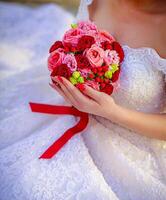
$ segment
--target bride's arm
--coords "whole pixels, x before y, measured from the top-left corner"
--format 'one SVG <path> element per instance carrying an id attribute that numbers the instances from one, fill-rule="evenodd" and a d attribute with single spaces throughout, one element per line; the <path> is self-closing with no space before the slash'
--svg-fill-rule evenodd
<path id="1" fill-rule="evenodd" d="M 63 97 L 75 107 L 79 110 L 85 112 L 104 117 L 122 126 L 132 130 L 140 134 L 150 137 L 159 139 L 166 140 L 166 115 L 162 114 L 148 114 L 141 112 L 134 111 L 120 106 L 115 103 L 112 97 L 102 92 L 99 92 L 87 86 L 85 86 L 83 93 L 86 95 L 84 95 L 74 86 L 70 83 L 67 79 L 59 77 L 54 77 L 53 80 L 57 82 L 60 87 L 55 86 L 57 85 L 52 85 L 52 87 L 58 91 Z M 88 95 L 91 99 L 87 97 Z"/>
<path id="2" fill-rule="evenodd" d="M 114 122 L 119 124 L 125 127 L 143 135 L 154 138 L 164 140 L 166 140 L 166 114 L 149 114 L 132 110 L 116 105 L 116 115 L 114 118 Z M 108 115 L 108 118 L 111 118 L 111 116 Z"/>

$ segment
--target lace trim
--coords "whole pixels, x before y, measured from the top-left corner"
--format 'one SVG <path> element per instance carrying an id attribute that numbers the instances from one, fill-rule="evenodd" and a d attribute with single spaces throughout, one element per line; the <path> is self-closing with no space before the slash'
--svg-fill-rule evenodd
<path id="1" fill-rule="evenodd" d="M 92 0 L 81 0 L 77 15 L 77 21 L 82 20 L 89 20 L 89 18 L 88 5 L 89 5 L 94 1 Z"/>
<path id="2" fill-rule="evenodd" d="M 153 61 L 152 65 L 157 69 L 160 71 L 162 71 L 166 76 L 166 58 L 162 58 L 155 49 L 148 47 L 142 47 L 136 48 L 132 48 L 127 45 L 122 45 L 124 49 L 125 50 L 136 53 L 138 52 L 143 53 L 145 53 L 151 57 L 149 58 L 153 58 L 152 61 Z"/>

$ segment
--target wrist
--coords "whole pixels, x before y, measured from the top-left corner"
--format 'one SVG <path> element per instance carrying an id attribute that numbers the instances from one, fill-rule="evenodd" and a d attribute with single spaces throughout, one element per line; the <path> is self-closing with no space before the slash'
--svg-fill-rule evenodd
<path id="1" fill-rule="evenodd" d="M 115 104 L 108 108 L 108 106 L 105 113 L 105 117 L 104 115 L 105 118 L 110 120 L 115 123 L 118 123 L 119 120 L 121 115 L 121 106 L 115 103 L 113 103 Z"/>

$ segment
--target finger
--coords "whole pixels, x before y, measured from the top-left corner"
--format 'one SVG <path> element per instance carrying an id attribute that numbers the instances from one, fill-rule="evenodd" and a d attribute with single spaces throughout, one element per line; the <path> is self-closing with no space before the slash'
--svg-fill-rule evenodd
<path id="1" fill-rule="evenodd" d="M 99 103 L 101 103 L 102 99 L 102 97 L 104 94 L 86 85 L 85 86 L 85 90 L 82 92 L 87 95 Z"/>
<path id="2" fill-rule="evenodd" d="M 99 105 L 96 101 L 97 100 L 91 99 L 90 100 L 89 96 L 85 96 L 85 94 L 81 92 L 67 80 L 68 79 L 63 78 L 63 82 L 66 83 L 65 85 L 71 94 L 72 92 L 73 94 L 77 100 L 79 104 L 78 106 L 81 108 L 83 105 L 83 107 L 87 107 L 90 106 L 95 107 Z M 85 86 L 84 89 L 82 91 L 86 90 L 85 89 Z"/>
<path id="3" fill-rule="evenodd" d="M 86 97 L 84 96 L 86 95 L 81 94 L 83 93 L 79 91 L 81 90 L 79 90 L 69 81 L 65 78 L 62 77 L 63 82 L 65 86 L 69 92 L 70 93 L 71 93 L 74 98 L 79 102 L 83 102 L 81 101 L 87 102 L 85 101 L 90 100 Z"/>
<path id="4" fill-rule="evenodd" d="M 54 83 L 49 83 L 50 86 L 55 90 L 62 96 L 66 99 L 66 97 L 62 90 L 61 89 L 59 85 L 55 85 Z"/>
<path id="5" fill-rule="evenodd" d="M 57 86 L 57 85 L 50 83 L 48 84 L 61 95 L 67 102 L 71 104 L 70 100 L 68 99 L 60 88 L 60 87 Z"/>
<path id="6" fill-rule="evenodd" d="M 64 80 L 64 78 L 60 77 L 55 76 L 57 77 L 52 77 L 52 79 L 58 83 L 62 87 L 66 94 L 69 94 L 67 95 L 72 97 L 70 98 L 73 98 L 76 102 L 79 101 L 79 95 L 77 94 L 76 96 L 75 93 L 72 91 L 79 90 L 68 81 L 66 80 L 68 79 Z M 70 88 L 72 87 L 72 89 L 69 89 L 68 86 L 68 84 L 71 84 Z"/>
<path id="7" fill-rule="evenodd" d="M 64 93 L 69 94 L 67 95 L 72 95 L 72 96 L 75 100 L 76 104 L 75 105 L 76 108 L 83 110 L 88 107 L 91 106 L 93 107 L 98 105 L 94 100 L 90 99 L 80 92 L 75 86 L 70 83 L 67 79 L 63 78 L 62 81 L 57 80 L 59 79 L 57 78 L 53 79 L 59 81 L 59 82 L 58 82 L 61 86 L 63 89 Z"/>
<path id="8" fill-rule="evenodd" d="M 56 77 L 53 77 L 52 79 L 57 82 L 60 86 L 64 94 L 70 101 L 73 105 L 76 105 L 77 103 L 77 101 L 73 96 L 67 89 L 63 83 Z"/>

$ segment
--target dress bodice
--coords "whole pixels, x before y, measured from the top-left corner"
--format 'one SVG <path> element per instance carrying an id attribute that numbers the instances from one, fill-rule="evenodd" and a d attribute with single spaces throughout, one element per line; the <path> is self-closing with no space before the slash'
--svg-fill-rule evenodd
<path id="1" fill-rule="evenodd" d="M 123 47 L 125 54 L 125 59 L 123 63 L 122 63 L 120 80 L 119 81 L 119 87 L 114 93 L 114 97 L 117 103 L 128 108 L 135 109 L 139 111 L 148 112 L 161 112 L 164 110 L 165 102 L 166 90 L 165 86 L 166 86 L 165 82 L 166 66 L 166 59 L 161 58 L 154 49 L 148 48 L 142 48 L 134 49 L 127 46 Z"/>

